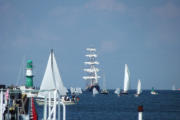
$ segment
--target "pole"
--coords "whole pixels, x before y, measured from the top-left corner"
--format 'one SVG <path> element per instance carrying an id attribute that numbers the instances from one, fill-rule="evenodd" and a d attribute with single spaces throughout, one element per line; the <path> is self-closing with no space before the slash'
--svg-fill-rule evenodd
<path id="1" fill-rule="evenodd" d="M 143 113 L 143 106 L 141 105 L 142 106 L 138 106 L 138 120 L 144 120 L 142 119 Z"/>

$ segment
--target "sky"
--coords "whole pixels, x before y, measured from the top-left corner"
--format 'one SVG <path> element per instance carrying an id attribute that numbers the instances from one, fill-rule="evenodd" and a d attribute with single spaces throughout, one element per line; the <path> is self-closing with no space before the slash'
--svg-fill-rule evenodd
<path id="1" fill-rule="evenodd" d="M 123 88 L 124 74 L 125 63 L 129 65 L 131 88 L 136 89 L 138 79 L 141 79 L 142 85 L 142 89 L 151 89 L 153 86 L 156 89 L 171 89 L 174 84 L 176 88 L 180 88 L 180 4 L 180 0 L 139 0 L 135 1 L 129 0 L 53 0 L 55 1 L 47 0 L 0 0 L 0 84 L 13 85 L 25 84 L 25 65 L 27 60 L 31 59 L 33 62 L 34 86 L 40 86 L 48 60 L 50 49 L 54 49 L 56 59 L 63 82 L 67 88 L 74 87 L 78 87 L 85 88 L 86 81 L 81 78 L 87 74 L 83 72 L 83 69 L 87 67 L 83 63 L 88 60 L 85 56 L 87 47 L 93 47 L 97 49 L 98 58 L 96 59 L 101 63 L 98 67 L 100 70 L 99 75 L 105 74 L 106 78 L 106 84 L 107 88 L 115 89 L 116 88 Z M 102 77 L 99 81 L 100 86 L 102 86 Z"/>

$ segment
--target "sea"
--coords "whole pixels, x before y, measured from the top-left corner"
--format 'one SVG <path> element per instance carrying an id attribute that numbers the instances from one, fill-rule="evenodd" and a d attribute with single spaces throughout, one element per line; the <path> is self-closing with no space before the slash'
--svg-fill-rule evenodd
<path id="1" fill-rule="evenodd" d="M 109 90 L 109 94 L 108 95 L 102 94 L 98 94 L 94 96 L 93 96 L 91 92 L 84 92 L 83 94 L 79 95 L 80 100 L 78 104 L 66 106 L 66 120 L 138 120 L 138 106 L 142 105 L 144 110 L 143 113 L 143 120 L 180 120 L 180 91 L 164 90 L 158 90 L 158 95 L 152 95 L 150 94 L 150 90 L 143 90 L 142 94 L 138 97 L 133 96 L 136 92 L 135 90 L 131 90 L 128 95 L 124 95 L 118 96 L 114 94 L 114 90 Z M 36 109 L 38 113 L 38 116 L 39 120 L 43 119 L 43 106 L 38 106 L 36 103 Z"/>

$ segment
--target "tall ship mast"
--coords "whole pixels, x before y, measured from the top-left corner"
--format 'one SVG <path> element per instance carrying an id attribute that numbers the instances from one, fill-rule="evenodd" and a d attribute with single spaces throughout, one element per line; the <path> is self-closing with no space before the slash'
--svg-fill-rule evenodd
<path id="1" fill-rule="evenodd" d="M 83 79 L 87 81 L 87 83 L 86 90 L 88 91 L 92 91 L 93 88 L 96 88 L 99 92 L 100 90 L 100 86 L 99 88 L 98 80 L 100 77 L 99 75 L 98 77 L 99 68 L 98 70 L 97 65 L 99 65 L 99 63 L 100 62 L 96 61 L 96 59 L 98 56 L 96 53 L 96 49 L 94 48 L 86 48 L 87 54 L 85 55 L 88 59 L 88 61 L 83 63 L 88 67 L 84 69 L 84 73 L 85 72 L 88 74 L 85 76 L 83 76 Z"/>

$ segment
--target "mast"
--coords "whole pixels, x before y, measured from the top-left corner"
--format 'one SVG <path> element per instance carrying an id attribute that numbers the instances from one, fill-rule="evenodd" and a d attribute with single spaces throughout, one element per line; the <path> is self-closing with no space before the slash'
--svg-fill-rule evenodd
<path id="1" fill-rule="evenodd" d="M 100 76 L 98 76 L 99 69 L 95 66 L 99 65 L 99 63 L 100 62 L 96 61 L 96 58 L 99 56 L 95 53 L 96 51 L 96 49 L 94 48 L 87 48 L 86 51 L 89 52 L 85 55 L 88 59 L 88 61 L 83 63 L 89 67 L 85 69 L 84 68 L 84 72 L 88 73 L 87 74 L 87 76 L 83 76 L 83 79 L 87 81 L 88 83 L 88 84 L 87 88 L 98 84 L 98 78 L 99 80 Z"/>

